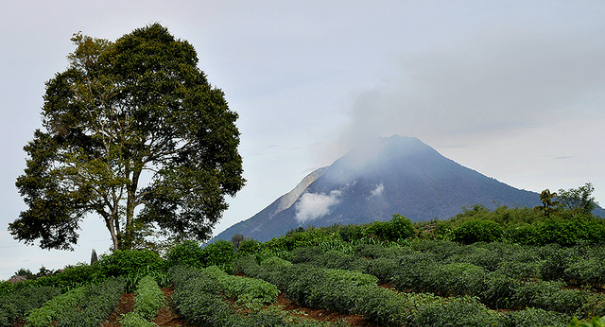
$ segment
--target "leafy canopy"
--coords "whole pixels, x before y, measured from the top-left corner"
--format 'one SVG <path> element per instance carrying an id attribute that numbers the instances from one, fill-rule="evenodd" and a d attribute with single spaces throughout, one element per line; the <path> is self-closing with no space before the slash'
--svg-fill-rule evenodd
<path id="1" fill-rule="evenodd" d="M 562 208 L 571 211 L 573 215 L 581 214 L 590 215 L 593 210 L 598 206 L 598 203 L 592 195 L 594 188 L 591 183 L 585 183 L 585 185 L 581 186 L 576 189 L 572 188 L 568 190 L 560 189 L 557 198 L 558 200 L 557 205 Z"/>
<path id="2" fill-rule="evenodd" d="M 167 237 L 207 239 L 213 226 L 227 207 L 225 195 L 233 196 L 246 182 L 242 177 L 242 159 L 238 152 L 239 132 L 235 124 L 238 115 L 229 109 L 222 91 L 211 86 L 203 72 L 197 68 L 198 58 L 195 50 L 188 42 L 175 39 L 162 25 L 154 24 L 125 35 L 114 42 L 77 34 L 72 39 L 77 49 L 68 56 L 70 66 L 47 82 L 42 113 L 43 129 L 36 130 L 33 139 L 24 148 L 29 156 L 24 174 L 17 178 L 16 186 L 28 207 L 8 228 L 15 238 L 30 244 L 37 240 L 42 248 L 72 249 L 72 245 L 77 243 L 79 224 L 88 214 L 96 214 L 104 220 L 112 238 L 114 250 L 143 246 L 146 241 L 144 236 L 160 230 Z"/>

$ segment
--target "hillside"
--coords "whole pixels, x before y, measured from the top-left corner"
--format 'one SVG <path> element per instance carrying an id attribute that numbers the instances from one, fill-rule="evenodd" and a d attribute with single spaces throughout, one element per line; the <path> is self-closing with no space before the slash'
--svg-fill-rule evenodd
<path id="1" fill-rule="evenodd" d="M 282 235 L 293 228 L 310 225 L 323 226 L 335 224 L 357 224 L 389 219 L 394 214 L 400 214 L 414 221 L 425 221 L 435 218 L 446 219 L 461 212 L 463 206 L 482 204 L 490 209 L 504 205 L 509 206 L 532 207 L 540 204 L 539 194 L 514 188 L 450 160 L 416 138 L 396 136 L 384 138 L 368 146 L 355 148 L 329 166 L 314 171 L 289 193 L 281 197 L 252 217 L 234 225 L 218 235 L 214 239 L 228 239 L 236 233 L 263 241 Z"/>

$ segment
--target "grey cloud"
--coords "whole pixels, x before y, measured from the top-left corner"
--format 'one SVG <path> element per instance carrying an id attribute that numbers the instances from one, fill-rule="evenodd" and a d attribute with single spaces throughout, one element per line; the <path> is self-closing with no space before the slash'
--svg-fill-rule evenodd
<path id="1" fill-rule="evenodd" d="M 437 48 L 433 48 L 403 56 L 391 79 L 372 89 L 359 94 L 350 112 L 350 124 L 344 132 L 344 138 L 352 143 L 371 136 L 388 136 L 395 133 L 412 136 L 459 136 L 482 134 L 486 137 L 497 136 L 507 133 L 532 128 L 575 115 L 587 113 L 591 108 L 586 102 L 602 98 L 602 91 L 605 87 L 605 41 L 601 38 L 605 29 L 585 26 L 562 26 L 547 30 L 528 25 L 509 29 L 502 26 L 490 28 L 458 42 Z"/>

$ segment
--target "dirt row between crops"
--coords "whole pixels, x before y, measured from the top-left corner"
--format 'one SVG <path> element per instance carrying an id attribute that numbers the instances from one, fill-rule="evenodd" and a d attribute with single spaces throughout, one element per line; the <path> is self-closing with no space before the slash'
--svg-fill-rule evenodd
<path id="1" fill-rule="evenodd" d="M 371 323 L 359 315 L 345 315 L 325 310 L 312 309 L 301 306 L 289 300 L 281 293 L 273 306 L 279 307 L 281 310 L 290 311 L 292 315 L 308 319 L 325 322 L 335 322 L 343 319 L 353 326 L 368 327 L 378 327 L 378 325 Z M 122 315 L 130 312 L 134 310 L 134 293 L 124 293 L 122 298 L 115 311 L 111 313 L 107 321 L 103 322 L 103 327 L 119 327 L 122 325 L 119 321 Z M 153 321 L 161 327 L 194 327 L 188 323 L 172 311 L 168 304 L 158 312 L 158 316 Z M 168 300 L 173 291 L 171 288 L 161 289 Z"/>

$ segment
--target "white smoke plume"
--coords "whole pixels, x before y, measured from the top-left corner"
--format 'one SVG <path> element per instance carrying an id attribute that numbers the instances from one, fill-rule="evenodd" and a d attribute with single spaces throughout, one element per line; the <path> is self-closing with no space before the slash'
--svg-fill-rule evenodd
<path id="1" fill-rule="evenodd" d="M 369 198 L 372 198 L 380 196 L 383 193 L 384 189 L 384 184 L 382 183 L 378 185 L 377 185 L 376 189 L 372 190 L 370 194 Z"/>
<path id="2" fill-rule="evenodd" d="M 330 213 L 330 207 L 340 202 L 341 191 L 337 190 L 332 190 L 329 195 L 321 193 L 318 194 L 314 193 L 306 193 L 301 196 L 300 200 L 296 205 L 296 219 L 299 223 L 303 224 L 314 220 L 324 216 Z"/>

